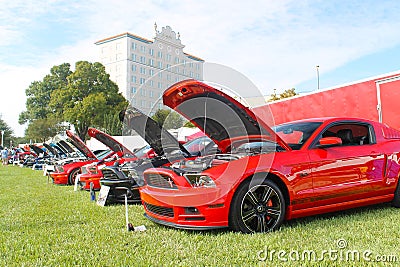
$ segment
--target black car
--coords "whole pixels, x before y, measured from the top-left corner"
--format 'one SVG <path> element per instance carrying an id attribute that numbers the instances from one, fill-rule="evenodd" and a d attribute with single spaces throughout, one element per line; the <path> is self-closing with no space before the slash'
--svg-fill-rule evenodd
<path id="1" fill-rule="evenodd" d="M 134 161 L 127 162 L 122 165 L 116 164 L 112 166 L 107 166 L 102 169 L 103 176 L 100 180 L 101 188 L 107 188 L 108 194 L 106 200 L 106 204 L 119 203 L 124 203 L 126 194 L 129 203 L 140 203 L 139 186 L 143 185 L 143 172 L 149 168 L 162 166 L 170 162 L 174 162 L 196 156 L 214 154 L 218 152 L 217 146 L 211 139 L 206 136 L 199 137 L 184 144 L 182 144 L 171 134 L 166 130 L 159 126 L 155 121 L 138 110 L 133 107 L 126 111 L 124 118 L 124 124 L 129 130 L 133 130 L 143 137 L 156 154 L 154 158 L 141 157 L 141 151 L 136 152 L 138 159 Z"/>

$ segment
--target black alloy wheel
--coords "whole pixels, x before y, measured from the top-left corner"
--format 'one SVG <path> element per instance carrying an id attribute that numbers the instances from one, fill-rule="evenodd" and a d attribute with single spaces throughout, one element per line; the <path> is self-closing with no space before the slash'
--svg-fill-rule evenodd
<path id="1" fill-rule="evenodd" d="M 286 209 L 286 204 L 282 192 L 276 184 L 270 180 L 265 180 L 262 184 L 256 185 L 250 187 L 250 179 L 241 185 L 237 191 L 232 201 L 230 216 L 230 227 L 234 230 L 246 233 L 262 233 L 276 230 L 282 223 L 285 217 Z"/>
<path id="2" fill-rule="evenodd" d="M 80 172 L 80 168 L 75 168 L 77 169 L 73 169 L 69 175 L 68 180 L 68 184 L 70 185 L 74 185 L 75 183 L 76 178 L 77 176 Z"/>

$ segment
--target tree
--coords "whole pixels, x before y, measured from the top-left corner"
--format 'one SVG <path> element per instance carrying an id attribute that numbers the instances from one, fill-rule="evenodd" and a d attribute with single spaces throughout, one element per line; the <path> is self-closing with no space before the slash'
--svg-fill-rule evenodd
<path id="1" fill-rule="evenodd" d="M 13 131 L 2 118 L 1 113 L 0 116 L 0 138 L 2 138 L 4 147 L 9 146 L 8 144 L 12 145 L 11 144 L 13 139 L 12 133 L 13 135 Z M 1 133 L 2 131 L 3 133 L 3 134 Z M 0 144 L 1 146 L 1 142 Z"/>
<path id="2" fill-rule="evenodd" d="M 47 139 L 53 136 L 62 131 L 65 131 L 67 127 L 62 125 L 58 120 L 59 119 L 52 118 L 48 118 L 46 119 L 38 119 L 31 121 L 26 130 L 25 133 L 26 138 L 37 141 L 45 142 Z"/>
<path id="3" fill-rule="evenodd" d="M 122 135 L 123 124 L 120 120 L 119 118 L 119 114 L 112 114 L 106 113 L 108 114 L 104 114 L 103 120 L 104 118 L 103 127 L 103 131 L 109 134 L 110 135 Z"/>
<path id="4" fill-rule="evenodd" d="M 45 119 L 49 117 L 55 118 L 54 113 L 50 110 L 49 105 L 51 98 L 52 92 L 58 89 L 66 87 L 68 83 L 66 78 L 73 72 L 71 72 L 69 63 L 65 63 L 58 66 L 55 66 L 50 70 L 50 74 L 45 76 L 42 81 L 36 81 L 32 82 L 25 92 L 27 97 L 26 106 L 26 110 L 19 114 L 19 124 L 29 123 L 32 121 L 39 119 Z"/>
<path id="5" fill-rule="evenodd" d="M 291 88 L 286 90 L 278 96 L 276 94 L 276 89 L 274 89 L 274 93 L 272 94 L 270 100 L 269 98 L 269 102 L 278 100 L 291 97 L 297 95 L 299 95 L 295 92 L 295 88 Z"/>
<path id="6" fill-rule="evenodd" d="M 128 104 L 127 100 L 118 91 L 118 86 L 109 79 L 109 75 L 105 71 L 105 67 L 99 62 L 92 63 L 85 61 L 78 61 L 75 66 L 75 71 L 70 74 L 67 78 L 68 83 L 66 87 L 62 87 L 52 91 L 49 106 L 54 115 L 63 119 L 73 125 L 78 135 L 82 140 L 86 140 L 87 131 L 89 127 L 105 128 L 105 122 L 104 117 L 107 113 L 110 116 L 116 116 L 121 110 L 125 109 Z"/>
<path id="7" fill-rule="evenodd" d="M 179 114 L 175 112 L 171 112 L 170 110 L 162 109 L 161 109 L 156 111 L 156 112 L 152 117 L 152 119 L 156 121 L 160 126 L 165 128 L 166 129 L 175 129 L 179 128 L 183 126 L 183 119 Z"/>

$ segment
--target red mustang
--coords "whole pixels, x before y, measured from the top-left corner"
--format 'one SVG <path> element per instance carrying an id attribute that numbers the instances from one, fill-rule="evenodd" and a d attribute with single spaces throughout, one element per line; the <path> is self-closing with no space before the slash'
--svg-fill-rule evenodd
<path id="1" fill-rule="evenodd" d="M 109 135 L 97 129 L 93 128 L 88 128 L 88 135 L 96 139 L 108 147 L 115 152 L 117 157 L 113 158 L 109 160 L 103 160 L 90 163 L 81 167 L 81 172 L 79 175 L 79 182 L 82 189 L 86 190 L 90 190 L 90 185 L 92 182 L 92 189 L 96 190 L 100 190 L 100 180 L 103 176 L 101 168 L 105 166 L 110 166 L 116 163 L 123 164 L 124 162 L 137 160 L 138 159 L 133 152 L 132 152 L 127 148 Z"/>
<path id="2" fill-rule="evenodd" d="M 279 228 L 284 220 L 385 202 L 391 202 L 396 207 L 400 207 L 400 190 L 399 186 L 400 162 L 400 132 L 380 123 L 357 118 L 319 118 L 297 121 L 276 126 L 271 129 L 266 123 L 257 119 L 253 112 L 231 97 L 210 86 L 194 80 L 189 80 L 175 84 L 165 91 L 163 97 L 164 104 L 174 109 L 186 117 L 209 136 L 219 147 L 221 154 L 199 157 L 193 160 L 182 160 L 167 167 L 147 169 L 144 173 L 145 185 L 140 188 L 140 194 L 147 218 L 157 223 L 182 229 L 208 229 L 226 227 L 247 233 L 256 232 L 267 232 Z"/>
<path id="3" fill-rule="evenodd" d="M 94 154 L 85 144 L 78 136 L 74 135 L 71 131 L 67 130 L 66 133 L 73 143 L 76 148 L 85 156 L 85 158 L 81 158 L 75 161 L 75 160 L 66 164 L 59 164 L 55 165 L 55 171 L 51 172 L 50 175 L 53 180 L 53 183 L 55 184 L 74 185 L 76 177 L 80 172 L 80 168 L 84 165 L 95 162 L 97 162 L 102 159 L 111 157 L 115 153 L 111 151 L 105 151 L 97 155 Z"/>

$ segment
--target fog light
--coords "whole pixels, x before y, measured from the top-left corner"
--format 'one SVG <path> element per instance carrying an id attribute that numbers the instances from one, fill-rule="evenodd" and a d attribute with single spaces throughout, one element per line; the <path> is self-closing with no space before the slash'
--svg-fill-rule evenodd
<path id="1" fill-rule="evenodd" d="M 198 214 L 200 213 L 198 209 L 194 207 L 185 207 L 184 210 L 185 210 L 185 214 Z"/>

